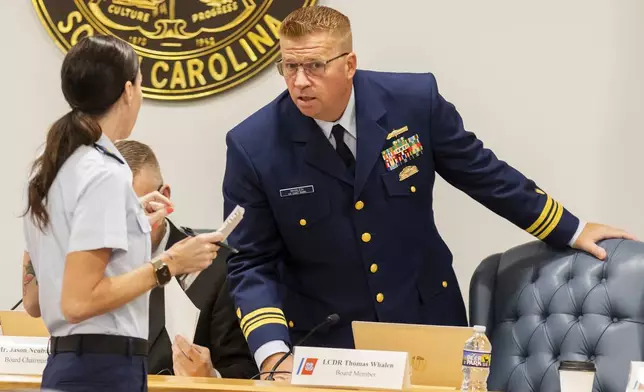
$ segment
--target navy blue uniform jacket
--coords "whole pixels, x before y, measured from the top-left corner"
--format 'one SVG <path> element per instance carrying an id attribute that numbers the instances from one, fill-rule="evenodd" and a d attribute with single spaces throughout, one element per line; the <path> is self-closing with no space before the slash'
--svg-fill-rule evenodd
<path id="1" fill-rule="evenodd" d="M 437 174 L 497 214 L 553 246 L 566 246 L 578 228 L 579 220 L 532 181 L 494 155 L 473 133 L 466 131 L 457 110 L 439 94 L 433 74 L 383 73 L 359 70 L 354 77 L 357 131 L 357 151 L 355 177 L 350 175 L 337 153 L 313 119 L 302 115 L 286 91 L 227 134 L 227 163 L 223 187 L 225 216 L 238 204 L 246 209 L 244 219 L 227 240 L 241 252 L 228 259 L 229 279 L 240 325 L 253 353 L 264 343 L 277 339 L 292 344 L 331 313 L 338 313 L 341 321 L 328 331 L 313 335 L 306 345 L 353 348 L 351 321 L 356 320 L 444 325 L 467 325 L 466 311 L 452 265 L 452 255 L 439 234 L 434 221 L 432 191 Z M 407 160 L 399 159 L 388 168 L 382 151 L 407 145 Z"/>

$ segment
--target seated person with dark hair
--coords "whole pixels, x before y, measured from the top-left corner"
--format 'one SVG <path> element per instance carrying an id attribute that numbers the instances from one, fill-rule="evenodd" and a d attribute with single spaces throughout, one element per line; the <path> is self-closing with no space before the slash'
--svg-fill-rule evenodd
<path id="1" fill-rule="evenodd" d="M 173 346 L 165 328 L 164 288 L 160 287 L 153 289 L 150 294 L 149 340 L 149 374 L 174 374 L 180 376 L 238 378 L 251 378 L 259 372 L 251 355 L 234 311 L 234 305 L 230 296 L 226 275 L 227 271 L 226 260 L 229 251 L 221 247 L 217 257 L 209 268 L 196 275 L 191 274 L 177 277 L 186 294 L 201 311 L 197 326 L 193 344 L 178 336 Z M 164 184 L 159 164 L 155 155 L 148 145 L 132 140 L 122 140 L 115 143 L 116 147 L 123 156 L 133 172 L 133 187 L 137 195 L 144 195 L 157 190 L 169 199 L 171 192 L 169 184 Z M 153 228 L 151 234 L 153 256 L 162 252 L 192 233 L 190 229 L 177 227 L 167 218 L 165 223 Z"/>

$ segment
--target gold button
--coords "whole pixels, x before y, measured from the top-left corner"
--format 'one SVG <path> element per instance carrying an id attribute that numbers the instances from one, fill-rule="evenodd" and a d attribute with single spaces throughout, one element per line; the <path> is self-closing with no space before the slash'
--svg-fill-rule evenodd
<path id="1" fill-rule="evenodd" d="M 239 308 L 237 308 L 237 310 L 236 314 L 239 319 L 241 319 L 242 314 L 241 313 L 241 309 Z"/>
<path id="2" fill-rule="evenodd" d="M 307 225 L 307 221 L 305 219 L 301 219 L 299 223 L 300 223 L 301 226 L 305 226 Z"/>
<path id="3" fill-rule="evenodd" d="M 363 233 L 361 237 L 362 241 L 366 243 L 370 242 L 371 238 L 371 234 L 369 233 Z"/>
<path id="4" fill-rule="evenodd" d="M 378 293 L 376 297 L 377 302 L 382 303 L 384 300 L 384 295 L 382 293 Z"/>
<path id="5" fill-rule="evenodd" d="M 416 188 L 415 186 L 411 186 L 410 189 L 412 193 L 415 193 L 416 192 Z"/>
<path id="6" fill-rule="evenodd" d="M 370 272 L 372 273 L 376 273 L 378 270 L 378 265 L 374 263 L 370 267 Z"/>
<path id="7" fill-rule="evenodd" d="M 357 201 L 355 204 L 355 209 L 358 210 L 362 210 L 364 207 L 364 202 L 360 201 Z"/>
<path id="8" fill-rule="evenodd" d="M 442 285 L 445 289 L 448 285 L 447 281 L 443 281 L 442 284 Z"/>
<path id="9" fill-rule="evenodd" d="M 291 329 L 292 327 L 293 329 L 294 325 L 293 321 L 289 321 L 289 324 L 288 324 Z"/>

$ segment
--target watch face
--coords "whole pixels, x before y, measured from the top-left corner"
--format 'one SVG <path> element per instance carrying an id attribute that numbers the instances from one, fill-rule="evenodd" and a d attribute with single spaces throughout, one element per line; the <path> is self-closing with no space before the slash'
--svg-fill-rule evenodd
<path id="1" fill-rule="evenodd" d="M 158 281 L 160 285 L 164 285 L 168 283 L 172 277 L 169 269 L 167 265 L 166 264 L 162 264 L 155 270 L 157 277 Z"/>

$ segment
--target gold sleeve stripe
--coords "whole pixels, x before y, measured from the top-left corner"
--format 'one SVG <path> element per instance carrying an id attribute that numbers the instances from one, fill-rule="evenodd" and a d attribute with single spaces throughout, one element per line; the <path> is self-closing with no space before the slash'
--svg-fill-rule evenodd
<path id="1" fill-rule="evenodd" d="M 278 308 L 274 307 L 267 307 L 265 308 L 260 308 L 253 311 L 249 313 L 242 318 L 240 322 L 240 325 L 243 329 L 245 325 L 246 324 L 254 317 L 269 313 L 275 313 L 281 315 L 281 317 L 285 318 L 282 310 Z"/>
<path id="2" fill-rule="evenodd" d="M 563 213 L 563 207 L 561 204 L 557 203 L 557 210 L 553 220 L 552 221 L 547 227 L 538 237 L 538 238 L 542 240 L 546 238 L 554 229 L 558 224 L 560 220 Z"/>
<path id="3" fill-rule="evenodd" d="M 540 215 L 536 221 L 528 228 L 525 230 L 529 233 L 534 235 L 536 230 L 540 227 L 546 218 L 546 216 L 550 213 L 553 206 L 553 200 L 548 194 L 547 196 L 547 200 L 543 209 Z"/>
<path id="4" fill-rule="evenodd" d="M 252 324 L 248 329 L 247 331 L 244 331 L 244 335 L 246 339 L 247 341 L 249 336 L 255 329 L 256 329 L 264 325 L 269 324 L 281 324 L 287 327 L 288 328 L 287 324 L 285 319 L 281 318 L 266 318 L 262 320 Z"/>
<path id="5" fill-rule="evenodd" d="M 286 319 L 282 315 L 275 313 L 266 313 L 268 314 L 263 314 L 254 318 L 248 322 L 242 327 L 242 331 L 244 332 L 251 328 L 252 326 L 261 321 L 267 319 L 278 319 L 282 320 L 286 323 Z"/>
<path id="6" fill-rule="evenodd" d="M 556 212 L 558 208 L 558 202 L 554 201 L 553 206 L 550 210 L 550 211 L 546 220 L 533 234 L 535 236 L 539 237 L 543 232 L 545 230 L 550 226 L 556 214 Z"/>

